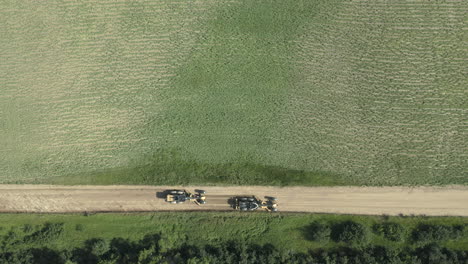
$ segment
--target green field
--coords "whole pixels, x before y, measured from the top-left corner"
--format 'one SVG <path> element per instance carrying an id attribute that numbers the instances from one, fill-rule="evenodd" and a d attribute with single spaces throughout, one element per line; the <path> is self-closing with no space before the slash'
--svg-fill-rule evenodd
<path id="1" fill-rule="evenodd" d="M 329 185 L 468 184 L 468 142 L 466 138 L 468 122 L 466 63 L 468 57 L 466 28 L 468 1 L 376 1 L 302 0 L 112 1 L 7 1 L 0 2 L 0 183 L 124 184 L 223 184 Z"/>
<path id="2" fill-rule="evenodd" d="M 67 249 L 80 246 L 87 240 L 98 237 L 110 240 L 119 237 L 135 241 L 149 234 L 160 234 L 171 247 L 176 247 L 182 244 L 203 244 L 210 245 L 232 240 L 263 245 L 268 243 L 284 250 L 291 250 L 302 252 L 319 248 L 331 248 L 346 245 L 331 241 L 327 243 L 323 243 L 312 241 L 306 237 L 307 227 L 315 221 L 327 221 L 331 223 L 336 223 L 350 220 L 365 224 L 371 231 L 373 223 L 396 222 L 406 227 L 408 234 L 402 242 L 392 242 L 372 233 L 369 243 L 375 245 L 383 245 L 400 248 L 419 246 L 410 239 L 410 230 L 420 223 L 450 225 L 463 225 L 468 226 L 468 218 L 456 217 L 394 217 L 384 218 L 380 216 L 366 216 L 303 214 L 285 214 L 277 215 L 258 213 L 249 214 L 229 213 L 185 213 L 181 212 L 176 215 L 172 213 L 122 214 L 99 214 L 87 216 L 79 215 L 66 215 L 4 214 L 0 215 L 0 236 L 5 236 L 10 230 L 21 234 L 25 224 L 35 225 L 41 225 L 47 222 L 58 223 L 65 223 L 64 233 L 59 239 L 43 245 L 58 249 Z M 453 249 L 468 250 L 468 237 L 466 233 L 460 240 L 438 241 L 441 245 Z M 27 248 L 32 245 L 23 245 Z"/>

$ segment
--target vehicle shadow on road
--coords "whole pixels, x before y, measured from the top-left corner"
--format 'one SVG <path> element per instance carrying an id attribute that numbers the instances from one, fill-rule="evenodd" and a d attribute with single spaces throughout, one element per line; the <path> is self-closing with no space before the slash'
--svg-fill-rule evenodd
<path id="1" fill-rule="evenodd" d="M 166 199 L 165 198 L 167 194 L 167 192 L 165 191 L 161 191 L 163 192 L 156 192 L 156 198 L 162 199 Z"/>

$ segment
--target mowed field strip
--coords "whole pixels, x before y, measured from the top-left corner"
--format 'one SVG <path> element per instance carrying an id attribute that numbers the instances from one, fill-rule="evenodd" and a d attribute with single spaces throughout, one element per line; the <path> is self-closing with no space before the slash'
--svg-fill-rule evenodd
<path id="1" fill-rule="evenodd" d="M 445 187 L 329 187 L 271 187 L 253 186 L 233 187 L 229 186 L 215 187 L 147 186 L 67 186 L 45 185 L 0 185 L 0 212 L 62 213 L 69 212 L 130 212 L 153 211 L 173 211 L 184 210 L 191 211 L 208 210 L 229 211 L 234 210 L 229 207 L 228 198 L 239 195 L 256 195 L 260 198 L 267 196 L 278 197 L 279 211 L 284 212 L 303 212 L 326 213 L 360 214 L 379 215 L 383 214 L 394 215 L 402 214 L 407 215 L 441 215 L 468 216 L 468 187 L 457 186 Z M 198 206 L 193 203 L 175 204 L 168 204 L 159 194 L 168 189 L 181 189 L 182 187 L 190 191 L 197 189 L 203 189 L 207 192 L 206 205 Z"/>

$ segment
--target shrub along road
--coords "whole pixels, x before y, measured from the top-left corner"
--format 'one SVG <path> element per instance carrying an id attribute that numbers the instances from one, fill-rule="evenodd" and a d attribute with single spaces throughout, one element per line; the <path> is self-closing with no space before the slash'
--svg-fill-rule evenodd
<path id="1" fill-rule="evenodd" d="M 468 216 L 468 187 L 464 186 L 434 187 L 280 187 L 246 186 L 177 187 L 171 186 L 69 186 L 47 185 L 0 185 L 0 212 L 34 212 L 41 213 L 48 212 L 52 213 L 67 212 L 117 212 L 150 211 L 203 210 L 233 210 L 229 207 L 228 198 L 239 195 L 256 195 L 260 198 L 267 196 L 274 196 L 278 198 L 279 211 L 286 212 L 307 212 L 328 213 L 388 215 L 408 214 L 423 215 L 445 215 Z M 190 203 L 172 205 L 165 202 L 161 194 L 165 189 L 178 189 L 183 187 L 189 191 L 196 189 L 207 190 L 207 204 L 200 206 Z"/>

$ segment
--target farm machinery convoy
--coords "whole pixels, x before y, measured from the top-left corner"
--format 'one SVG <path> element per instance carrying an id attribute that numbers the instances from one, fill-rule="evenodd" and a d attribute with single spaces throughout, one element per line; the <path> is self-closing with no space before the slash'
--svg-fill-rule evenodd
<path id="1" fill-rule="evenodd" d="M 227 201 L 231 208 L 241 211 L 255 211 L 259 209 L 265 210 L 269 212 L 278 212 L 278 205 L 276 197 L 267 197 L 263 200 L 255 196 L 251 195 L 245 195 L 243 196 L 237 196 L 229 198 Z M 179 204 L 187 202 L 193 202 L 198 205 L 202 205 L 206 203 L 206 192 L 202 190 L 196 190 L 192 193 L 186 190 L 165 190 L 165 201 L 172 204 Z"/>

